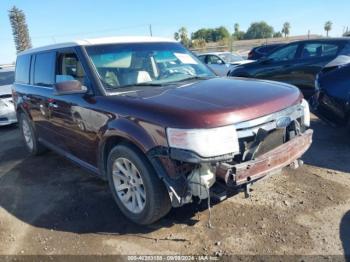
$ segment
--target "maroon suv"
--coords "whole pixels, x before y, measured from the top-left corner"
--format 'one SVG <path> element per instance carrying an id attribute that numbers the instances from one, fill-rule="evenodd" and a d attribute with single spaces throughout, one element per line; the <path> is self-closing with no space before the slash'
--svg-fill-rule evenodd
<path id="1" fill-rule="evenodd" d="M 150 224 L 163 216 L 173 207 L 178 207 L 192 201 L 193 197 L 206 199 L 212 196 L 223 199 L 230 188 L 246 187 L 253 182 L 288 165 L 298 166 L 298 160 L 311 144 L 310 116 L 308 105 L 297 88 L 281 83 L 234 78 L 218 78 L 191 53 L 175 41 L 157 38 L 121 38 L 86 40 L 49 46 L 29 50 L 18 54 L 13 95 L 21 130 L 28 150 L 34 155 L 42 153 L 48 148 L 61 154 L 83 167 L 108 180 L 114 199 L 123 213 L 135 223 Z"/>

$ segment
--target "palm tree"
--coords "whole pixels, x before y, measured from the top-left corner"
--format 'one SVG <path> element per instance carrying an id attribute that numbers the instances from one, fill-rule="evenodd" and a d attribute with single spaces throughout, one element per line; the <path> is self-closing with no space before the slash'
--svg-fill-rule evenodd
<path id="1" fill-rule="evenodd" d="M 326 31 L 327 38 L 329 35 L 329 31 L 331 31 L 333 23 L 331 21 L 327 21 L 324 26 L 324 30 Z"/>
<path id="2" fill-rule="evenodd" d="M 290 34 L 290 30 L 291 26 L 289 22 L 285 22 L 283 25 L 283 27 L 281 31 L 284 35 L 286 37 Z"/>
<path id="3" fill-rule="evenodd" d="M 181 27 L 178 32 L 179 32 L 179 33 L 181 40 L 188 38 L 187 33 L 188 35 L 187 29 L 185 27 Z"/>
<path id="4" fill-rule="evenodd" d="M 23 51 L 32 47 L 31 40 L 29 34 L 28 26 L 27 26 L 25 14 L 24 14 L 23 10 L 17 8 L 17 7 L 13 6 L 9 11 L 9 17 L 13 33 L 13 35 L 16 47 L 17 53 Z"/>

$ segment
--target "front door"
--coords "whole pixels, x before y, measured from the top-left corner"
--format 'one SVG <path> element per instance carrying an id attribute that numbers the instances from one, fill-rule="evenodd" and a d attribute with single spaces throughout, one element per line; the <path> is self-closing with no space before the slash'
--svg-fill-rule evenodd
<path id="1" fill-rule="evenodd" d="M 98 129 L 94 123 L 96 120 L 96 114 L 99 114 L 94 109 L 95 100 L 91 88 L 89 80 L 75 50 L 70 48 L 57 53 L 57 58 L 55 78 L 55 83 L 73 80 L 79 80 L 89 91 L 85 94 L 78 94 L 58 95 L 54 93 L 50 100 L 50 109 L 51 116 L 50 120 L 54 126 L 60 126 L 61 130 L 59 135 L 64 143 L 64 151 L 77 160 L 82 160 L 87 164 L 93 166 L 97 166 L 97 156 L 96 152 L 97 144 Z"/>

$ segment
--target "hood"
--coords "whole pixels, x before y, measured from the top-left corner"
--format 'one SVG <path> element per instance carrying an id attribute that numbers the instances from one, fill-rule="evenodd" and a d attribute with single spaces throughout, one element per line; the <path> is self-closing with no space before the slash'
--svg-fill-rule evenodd
<path id="1" fill-rule="evenodd" d="M 300 91 L 295 87 L 290 85 L 270 81 L 256 80 L 237 78 L 215 78 L 211 79 L 195 81 L 181 86 L 171 86 L 164 88 L 146 88 L 141 91 L 115 96 L 108 97 L 112 100 L 118 100 L 118 105 L 128 107 L 129 114 L 169 127 L 188 128 L 206 128 L 222 126 L 249 120 L 275 112 L 300 102 L 302 98 Z"/>
<path id="2" fill-rule="evenodd" d="M 343 66 L 349 64 L 350 62 L 350 54 L 348 55 L 340 55 L 338 56 L 326 65 L 325 64 L 325 68 L 335 67 L 339 66 Z"/>

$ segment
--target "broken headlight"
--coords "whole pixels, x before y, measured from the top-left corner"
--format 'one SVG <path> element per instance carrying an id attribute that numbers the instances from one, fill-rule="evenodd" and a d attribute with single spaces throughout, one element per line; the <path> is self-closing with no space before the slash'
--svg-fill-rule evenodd
<path id="1" fill-rule="evenodd" d="M 206 129 L 187 129 L 167 128 L 167 135 L 168 143 L 170 147 L 175 148 L 193 151 L 202 157 L 211 157 L 223 155 L 231 153 L 239 153 L 239 148 L 238 139 L 236 130 L 234 126 L 230 124 L 230 126 Z"/>

